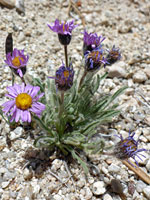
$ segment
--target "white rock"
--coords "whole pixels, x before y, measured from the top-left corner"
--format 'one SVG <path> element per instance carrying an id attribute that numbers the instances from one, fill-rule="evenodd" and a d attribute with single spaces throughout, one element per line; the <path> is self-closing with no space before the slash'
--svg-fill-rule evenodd
<path id="1" fill-rule="evenodd" d="M 10 139 L 13 140 L 18 138 L 22 135 L 24 130 L 23 129 L 22 127 L 17 127 L 15 130 L 10 132 Z"/>
<path id="2" fill-rule="evenodd" d="M 139 195 L 137 191 L 135 189 L 135 191 L 132 197 L 134 199 L 138 199 L 139 197 Z"/>
<path id="3" fill-rule="evenodd" d="M 112 172 L 116 173 L 120 171 L 120 167 L 112 163 L 108 168 L 109 173 L 110 172 Z"/>
<path id="4" fill-rule="evenodd" d="M 115 77 L 121 77 L 125 78 L 127 75 L 125 68 L 126 67 L 126 63 L 122 61 L 121 61 L 117 63 L 116 63 L 109 67 L 108 68 L 108 76 L 112 78 Z"/>
<path id="5" fill-rule="evenodd" d="M 19 34 L 18 38 L 18 42 L 23 42 L 25 40 L 25 36 L 23 32 L 21 31 Z"/>
<path id="6" fill-rule="evenodd" d="M 103 200 L 113 200 L 111 196 L 109 194 L 105 194 L 103 197 Z"/>
<path id="7" fill-rule="evenodd" d="M 150 127 L 146 127 L 148 128 L 143 128 L 142 131 L 143 131 L 143 135 L 146 136 L 150 135 Z"/>
<path id="8" fill-rule="evenodd" d="M 87 187 L 85 191 L 86 191 L 85 194 L 85 199 L 88 200 L 92 199 L 93 194 L 92 194 L 91 190 Z"/>
<path id="9" fill-rule="evenodd" d="M 63 198 L 59 195 L 57 194 L 53 196 L 54 200 L 63 200 Z"/>
<path id="10" fill-rule="evenodd" d="M 146 67 L 144 70 L 144 71 L 148 77 L 149 79 L 150 77 L 150 67 Z"/>
<path id="11" fill-rule="evenodd" d="M 32 171 L 26 168 L 25 167 L 23 174 L 25 180 L 30 180 L 31 179 L 33 175 Z"/>
<path id="12" fill-rule="evenodd" d="M 104 182 L 102 181 L 97 181 L 99 182 L 95 182 L 93 185 L 93 189 L 92 190 L 95 195 L 100 195 L 104 194 L 106 190 L 105 187 Z"/>
<path id="13" fill-rule="evenodd" d="M 102 169 L 101 169 L 104 174 L 108 174 L 108 172 L 107 168 L 103 166 Z"/>
<path id="14" fill-rule="evenodd" d="M 5 181 L 4 183 L 3 181 L 1 185 L 2 189 L 4 189 L 9 185 L 10 181 Z"/>
<path id="15" fill-rule="evenodd" d="M 56 171 L 61 167 L 62 163 L 62 160 L 56 159 L 52 162 L 52 167 L 50 168 L 54 171 Z"/>
<path id="16" fill-rule="evenodd" d="M 143 130 L 143 135 L 145 136 L 148 141 L 150 141 L 150 128 L 148 126 L 147 128 L 143 128 L 142 132 Z"/>
<path id="17" fill-rule="evenodd" d="M 79 180 L 77 184 L 79 188 L 83 188 L 85 184 L 85 181 L 81 180 Z"/>
<path id="18" fill-rule="evenodd" d="M 139 193 L 143 191 L 143 190 L 146 186 L 146 184 L 142 181 L 141 180 L 137 182 L 136 187 L 137 192 L 139 192 Z"/>
<path id="19" fill-rule="evenodd" d="M 143 191 L 143 192 L 147 198 L 148 199 L 150 199 L 150 186 L 148 186 L 144 188 Z"/>
<path id="20" fill-rule="evenodd" d="M 149 159 L 146 165 L 147 170 L 150 172 L 150 159 Z"/>
<path id="21" fill-rule="evenodd" d="M 38 184 L 34 185 L 33 189 L 33 193 L 36 194 L 38 194 L 40 190 L 40 185 L 36 185 Z"/>
<path id="22" fill-rule="evenodd" d="M 137 83 L 141 83 L 147 80 L 147 78 L 146 74 L 142 71 L 140 71 L 136 72 L 133 76 L 133 81 Z"/>

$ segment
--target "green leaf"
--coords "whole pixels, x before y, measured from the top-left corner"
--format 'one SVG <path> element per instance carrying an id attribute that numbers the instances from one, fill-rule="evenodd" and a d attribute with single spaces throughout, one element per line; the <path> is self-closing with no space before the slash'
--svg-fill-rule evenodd
<path id="1" fill-rule="evenodd" d="M 11 124 L 10 123 L 4 116 L 2 109 L 0 107 L 0 113 L 3 119 L 4 119 L 7 124 Z"/>
<path id="2" fill-rule="evenodd" d="M 41 136 L 37 138 L 34 142 L 34 146 L 39 148 L 42 147 L 49 147 L 54 144 L 55 144 L 56 141 L 54 140 L 56 139 L 48 136 Z"/>
<path id="3" fill-rule="evenodd" d="M 73 158 L 75 159 L 80 163 L 84 170 L 85 174 L 88 174 L 89 172 L 88 168 L 85 162 L 76 154 L 74 150 L 70 148 L 70 150 L 69 150 L 71 153 Z"/>

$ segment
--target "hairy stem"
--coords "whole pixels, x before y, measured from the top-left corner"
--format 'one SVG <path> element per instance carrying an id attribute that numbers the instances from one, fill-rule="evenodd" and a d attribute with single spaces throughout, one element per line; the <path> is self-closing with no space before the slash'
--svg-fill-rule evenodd
<path id="1" fill-rule="evenodd" d="M 12 75 L 12 87 L 14 85 L 15 77 L 13 71 L 11 71 Z"/>
<path id="2" fill-rule="evenodd" d="M 60 118 L 63 112 L 64 108 L 64 91 L 61 91 L 61 95 L 60 104 L 59 117 Z"/>
<path id="3" fill-rule="evenodd" d="M 67 49 L 67 45 L 64 45 L 65 58 L 66 67 L 68 67 L 68 58 Z"/>
<path id="4" fill-rule="evenodd" d="M 25 84 L 26 87 L 26 83 L 24 77 L 21 77 L 21 81 Z"/>
<path id="5" fill-rule="evenodd" d="M 79 85 L 79 90 L 83 82 L 85 77 L 86 77 L 87 73 L 87 71 L 85 70 L 82 77 L 81 78 Z"/>

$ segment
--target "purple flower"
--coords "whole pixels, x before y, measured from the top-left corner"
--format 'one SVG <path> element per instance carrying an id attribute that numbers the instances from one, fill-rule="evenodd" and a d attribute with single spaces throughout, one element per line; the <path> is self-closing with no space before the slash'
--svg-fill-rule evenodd
<path id="1" fill-rule="evenodd" d="M 84 36 L 83 40 L 84 40 L 83 50 L 84 54 L 85 54 L 87 50 L 90 51 L 91 51 L 101 45 L 101 44 L 105 39 L 106 38 L 101 35 L 101 36 L 96 35 L 98 34 L 96 33 L 91 33 L 87 34 L 89 33 L 85 30 L 84 31 Z"/>
<path id="2" fill-rule="evenodd" d="M 71 88 L 73 84 L 74 72 L 74 71 L 71 65 L 69 67 L 65 67 L 64 62 L 61 67 L 60 65 L 60 67 L 56 72 L 56 76 L 54 77 L 50 77 L 48 78 L 53 78 L 55 79 L 55 83 L 58 90 L 63 91 L 65 91 Z"/>
<path id="3" fill-rule="evenodd" d="M 71 36 L 72 30 L 78 26 L 79 25 L 74 25 L 74 20 L 65 23 L 65 22 L 60 23 L 58 19 L 56 19 L 54 24 L 50 25 L 51 24 L 47 24 L 50 29 L 54 32 L 58 33 L 58 37 L 61 44 L 63 45 L 67 45 L 69 44 L 71 40 Z"/>
<path id="4" fill-rule="evenodd" d="M 109 66 L 110 65 L 114 63 L 119 60 L 120 60 L 121 56 L 120 49 L 119 48 L 115 48 L 115 46 L 114 44 L 111 50 L 106 50 L 108 51 L 107 60 L 109 62 Z"/>
<path id="5" fill-rule="evenodd" d="M 13 54 L 9 53 L 6 56 L 6 58 L 5 63 L 10 67 L 14 69 L 14 71 L 18 76 L 18 73 L 20 77 L 24 77 L 22 76 L 24 75 L 26 71 L 26 66 L 29 58 L 28 54 L 26 57 L 24 54 L 24 50 L 19 50 L 15 48 L 12 53 Z"/>
<path id="6" fill-rule="evenodd" d="M 85 55 L 85 67 L 87 71 L 92 71 L 96 70 L 100 68 L 103 63 L 104 66 L 108 63 L 106 58 L 104 58 L 103 53 L 103 49 L 100 47 L 97 48 L 92 51 L 87 51 Z"/>
<path id="7" fill-rule="evenodd" d="M 6 96 L 11 98 L 12 100 L 6 102 L 1 106 L 5 107 L 3 108 L 3 112 L 9 116 L 11 116 L 10 122 L 13 122 L 14 119 L 17 123 L 21 118 L 22 122 L 31 122 L 31 113 L 35 113 L 39 118 L 40 116 L 42 111 L 45 110 L 45 105 L 37 101 L 45 94 L 43 93 L 37 95 L 41 87 L 29 85 L 25 86 L 23 82 L 21 86 L 16 84 L 15 84 L 12 86 L 7 87 L 8 93 Z"/>
<path id="8" fill-rule="evenodd" d="M 122 135 L 118 136 L 119 135 L 115 135 L 121 139 L 120 143 L 119 141 L 115 147 L 114 152 L 114 153 L 116 156 L 118 158 L 122 160 L 130 158 L 130 157 L 134 159 L 136 164 L 138 165 L 138 163 L 135 158 L 136 157 L 137 157 L 141 160 L 142 160 L 139 155 L 143 156 L 144 158 L 145 156 L 141 154 L 138 154 L 143 151 L 146 151 L 146 149 L 142 148 L 143 149 L 138 149 L 138 146 L 139 140 L 137 141 L 133 139 L 135 138 L 133 138 L 135 134 L 134 132 L 132 133 L 129 132 L 129 136 L 127 138 L 123 139 Z"/>

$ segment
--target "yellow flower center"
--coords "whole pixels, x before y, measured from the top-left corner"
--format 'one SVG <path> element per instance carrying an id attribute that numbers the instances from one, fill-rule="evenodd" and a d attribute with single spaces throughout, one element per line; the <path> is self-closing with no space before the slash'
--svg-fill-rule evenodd
<path id="1" fill-rule="evenodd" d="M 88 58 L 92 58 L 94 62 L 98 62 L 99 51 L 92 51 L 94 52 L 89 53 Z M 99 58 L 99 60 L 102 60 L 102 53 Z"/>
<path id="2" fill-rule="evenodd" d="M 110 54 L 113 58 L 117 59 L 119 55 L 119 52 L 115 51 L 111 51 Z"/>
<path id="3" fill-rule="evenodd" d="M 70 71 L 66 70 L 63 72 L 65 78 L 68 78 L 69 76 L 69 72 Z"/>
<path id="4" fill-rule="evenodd" d="M 20 60 L 20 58 L 23 62 L 24 60 L 22 57 L 18 56 L 16 57 L 12 60 L 12 64 L 17 67 L 19 67 L 21 65 Z"/>
<path id="5" fill-rule="evenodd" d="M 31 108 L 32 100 L 31 96 L 26 93 L 23 93 L 19 94 L 16 98 L 16 104 L 17 108 L 21 109 L 22 110 L 27 110 L 30 106 Z"/>
<path id="6" fill-rule="evenodd" d="M 129 147 L 130 147 L 132 151 L 136 151 L 137 150 L 137 146 L 136 145 L 132 140 L 124 139 L 121 143 L 125 144 L 128 146 L 126 147 L 122 147 L 123 150 L 126 151 L 126 148 Z"/>

